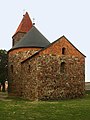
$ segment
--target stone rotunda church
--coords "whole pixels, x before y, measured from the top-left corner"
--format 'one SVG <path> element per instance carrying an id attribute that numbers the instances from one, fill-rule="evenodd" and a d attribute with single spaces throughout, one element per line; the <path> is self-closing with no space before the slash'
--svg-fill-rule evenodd
<path id="1" fill-rule="evenodd" d="M 12 47 L 8 52 L 8 57 L 9 85 L 9 96 L 15 96 L 20 97 L 31 100 L 53 100 L 68 99 L 72 98 L 81 97 L 84 95 L 85 89 L 85 55 L 80 52 L 65 36 L 63 36 L 59 38 L 55 41 L 51 43 L 45 38 L 42 34 L 35 26 L 32 22 L 27 12 L 26 13 L 25 15 L 24 15 L 22 20 L 15 33 L 12 38 Z"/>

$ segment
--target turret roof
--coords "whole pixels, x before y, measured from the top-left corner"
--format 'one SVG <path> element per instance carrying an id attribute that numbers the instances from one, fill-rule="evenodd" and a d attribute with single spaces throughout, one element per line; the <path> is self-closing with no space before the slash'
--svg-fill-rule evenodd
<path id="1" fill-rule="evenodd" d="M 15 44 L 11 50 L 19 48 L 32 47 L 36 47 L 34 48 L 40 47 L 38 48 L 43 48 L 50 44 L 50 43 L 39 31 L 34 25 L 29 31 L 30 32 L 26 33 L 24 37 L 22 38 L 21 39 L 17 44 Z"/>
<path id="2" fill-rule="evenodd" d="M 16 31 L 14 35 L 13 36 L 19 32 L 27 32 L 31 29 L 32 25 L 33 27 L 32 22 L 29 16 L 28 12 L 27 11 L 25 15 L 23 15 L 23 18 Z"/>

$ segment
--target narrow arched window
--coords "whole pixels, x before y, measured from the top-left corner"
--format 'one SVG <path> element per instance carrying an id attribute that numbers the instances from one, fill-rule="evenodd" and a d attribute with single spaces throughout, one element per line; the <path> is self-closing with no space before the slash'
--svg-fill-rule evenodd
<path id="1" fill-rule="evenodd" d="M 13 74 L 13 65 L 11 65 L 11 71 Z"/>
<path id="2" fill-rule="evenodd" d="M 62 50 L 62 54 L 65 55 L 65 52 L 66 50 L 63 46 Z"/>
<path id="3" fill-rule="evenodd" d="M 60 72 L 63 73 L 65 72 L 65 62 L 62 62 L 60 68 Z"/>

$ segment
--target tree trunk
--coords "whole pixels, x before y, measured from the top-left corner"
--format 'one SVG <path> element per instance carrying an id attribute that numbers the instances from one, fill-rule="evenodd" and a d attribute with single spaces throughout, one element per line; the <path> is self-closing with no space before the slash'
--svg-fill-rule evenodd
<path id="1" fill-rule="evenodd" d="M 1 91 L 1 83 L 0 85 L 0 93 Z"/>

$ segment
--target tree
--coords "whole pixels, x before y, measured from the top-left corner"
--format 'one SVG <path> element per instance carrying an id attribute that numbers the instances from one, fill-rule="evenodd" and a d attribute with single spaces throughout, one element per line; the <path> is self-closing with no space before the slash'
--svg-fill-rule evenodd
<path id="1" fill-rule="evenodd" d="M 7 51 L 6 50 L 2 50 L 1 48 L 0 53 L 0 82 L 3 87 L 2 91 L 5 92 L 5 81 L 9 80 L 8 79 L 8 58 Z"/>

